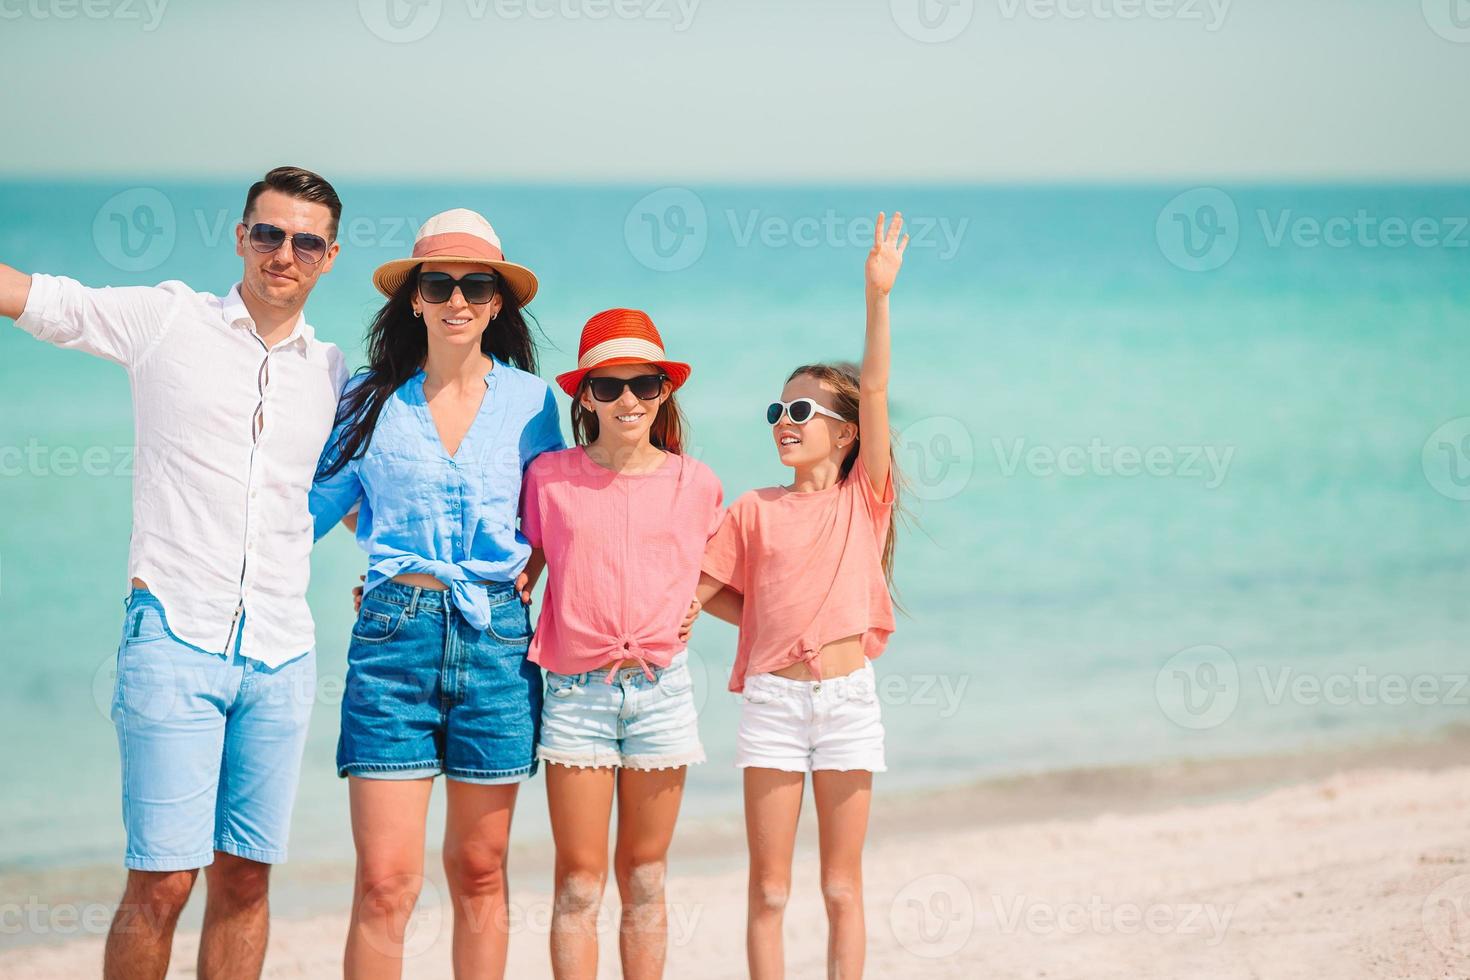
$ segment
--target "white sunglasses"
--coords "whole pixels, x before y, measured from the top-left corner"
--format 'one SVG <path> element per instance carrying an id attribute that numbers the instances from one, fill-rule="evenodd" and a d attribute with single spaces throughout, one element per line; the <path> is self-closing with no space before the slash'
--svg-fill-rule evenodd
<path id="1" fill-rule="evenodd" d="M 768 424 L 775 425 L 779 423 L 783 415 L 796 425 L 804 425 L 818 414 L 843 422 L 849 421 L 835 412 L 824 407 L 808 397 L 801 397 L 788 402 L 774 401 L 768 407 L 766 413 Z"/>

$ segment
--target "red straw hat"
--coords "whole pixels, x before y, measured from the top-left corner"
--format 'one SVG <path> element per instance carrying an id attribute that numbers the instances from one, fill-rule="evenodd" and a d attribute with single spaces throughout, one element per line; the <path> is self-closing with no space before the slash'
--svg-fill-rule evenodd
<path id="1" fill-rule="evenodd" d="M 586 373 L 597 368 L 620 365 L 651 363 L 657 365 L 669 378 L 675 390 L 689 378 L 692 369 L 689 364 L 667 360 L 660 334 L 647 314 L 639 310 L 618 308 L 600 312 L 587 321 L 581 334 L 577 369 L 556 376 L 556 381 L 562 389 L 575 398 Z"/>

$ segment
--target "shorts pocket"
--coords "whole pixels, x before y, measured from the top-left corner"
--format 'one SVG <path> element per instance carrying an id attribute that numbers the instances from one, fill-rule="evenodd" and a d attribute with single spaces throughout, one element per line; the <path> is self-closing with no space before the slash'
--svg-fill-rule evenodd
<path id="1" fill-rule="evenodd" d="M 571 697 L 575 692 L 577 685 L 573 676 L 559 674 L 548 671 L 546 675 L 547 692 L 549 696 L 563 699 Z"/>
<path id="2" fill-rule="evenodd" d="M 681 666 L 671 671 L 666 670 L 659 676 L 657 686 L 660 692 L 667 696 L 680 696 L 692 690 L 692 675 L 686 666 Z"/>
<path id="3" fill-rule="evenodd" d="M 770 704 L 780 700 L 780 692 L 759 685 L 747 684 L 742 694 L 743 702 L 750 704 Z"/>
<path id="4" fill-rule="evenodd" d="M 861 681 L 848 684 L 846 692 L 846 699 L 852 703 L 866 705 L 877 704 L 876 686 L 869 677 Z"/>
<path id="5" fill-rule="evenodd" d="M 145 599 L 130 601 L 125 626 L 124 644 L 132 645 L 174 638 L 168 626 L 163 608 L 157 601 Z"/>
<path id="6" fill-rule="evenodd" d="M 531 628 L 528 607 L 517 596 L 513 595 L 491 607 L 489 633 L 496 639 L 511 645 L 528 645 L 531 637 Z"/>
<path id="7" fill-rule="evenodd" d="M 365 643 L 379 643 L 388 641 L 394 637 L 402 625 L 406 610 L 394 604 L 371 600 L 370 597 L 364 600 L 360 613 L 352 631 L 353 640 Z"/>

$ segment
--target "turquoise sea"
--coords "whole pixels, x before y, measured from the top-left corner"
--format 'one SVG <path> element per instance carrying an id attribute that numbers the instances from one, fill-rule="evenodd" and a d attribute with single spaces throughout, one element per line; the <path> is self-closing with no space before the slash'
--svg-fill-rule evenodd
<path id="1" fill-rule="evenodd" d="M 1423 732 L 1470 717 L 1470 384 L 1470 186 L 863 187 L 347 185 L 340 261 L 308 305 L 309 320 L 353 357 L 376 300 L 368 275 L 378 262 L 407 253 L 416 224 L 439 209 L 466 205 L 490 216 L 511 256 L 542 275 L 543 375 L 571 366 L 582 321 L 609 305 L 646 308 L 695 375 L 682 395 L 696 453 L 723 478 L 727 496 L 784 480 L 760 412 L 796 363 L 861 354 L 864 222 L 881 208 L 902 208 L 916 234 L 895 296 L 892 400 L 911 519 L 900 538 L 898 581 L 907 613 L 878 667 L 890 737 L 882 793 L 1028 771 L 1270 751 Z M 0 871 L 116 863 L 121 853 L 116 742 L 106 712 L 126 578 L 131 420 L 126 376 L 117 366 L 39 344 L 5 322 L 0 342 Z M 231 235 L 247 181 L 224 183 L 0 183 L 0 262 L 106 285 L 181 279 L 200 289 L 226 292 L 239 273 Z M 344 786 L 333 774 L 336 716 L 360 553 L 340 532 L 316 550 L 311 597 L 318 621 L 321 685 L 296 814 L 293 854 L 329 860 L 350 856 Z M 736 637 L 724 624 L 702 622 L 693 642 L 710 763 L 690 775 L 689 812 L 715 814 L 739 810 L 733 748 L 736 705 L 723 689 Z M 526 791 L 517 836 L 546 836 L 539 781 Z"/>

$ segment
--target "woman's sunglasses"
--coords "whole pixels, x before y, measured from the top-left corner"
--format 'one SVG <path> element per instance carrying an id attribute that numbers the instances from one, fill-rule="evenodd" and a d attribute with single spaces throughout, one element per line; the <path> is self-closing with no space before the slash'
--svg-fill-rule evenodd
<path id="1" fill-rule="evenodd" d="M 657 399 L 662 391 L 663 383 L 669 379 L 666 374 L 650 374 L 625 379 L 613 377 L 592 377 L 587 379 L 591 396 L 597 401 L 607 403 L 615 401 L 620 398 L 625 389 L 631 389 L 635 397 L 643 402 Z"/>
<path id="2" fill-rule="evenodd" d="M 793 424 L 804 425 L 818 414 L 840 421 L 848 421 L 835 412 L 824 407 L 807 397 L 802 397 L 789 402 L 777 401 L 771 403 L 766 410 L 767 423 L 774 426 L 779 423 L 784 414 Z"/>
<path id="3" fill-rule="evenodd" d="M 249 228 L 248 238 L 253 249 L 260 253 L 271 253 L 279 249 L 289 236 L 292 243 L 292 252 L 295 257 L 305 263 L 314 265 L 322 259 L 328 250 L 328 242 L 320 236 L 310 233 L 300 232 L 289 235 L 285 230 L 268 223 L 256 223 Z"/>
<path id="4" fill-rule="evenodd" d="M 478 305 L 489 303 L 496 294 L 498 276 L 488 273 L 469 273 L 457 279 L 445 272 L 421 272 L 418 277 L 418 291 L 423 301 L 435 304 L 448 302 L 457 286 L 467 304 Z"/>

